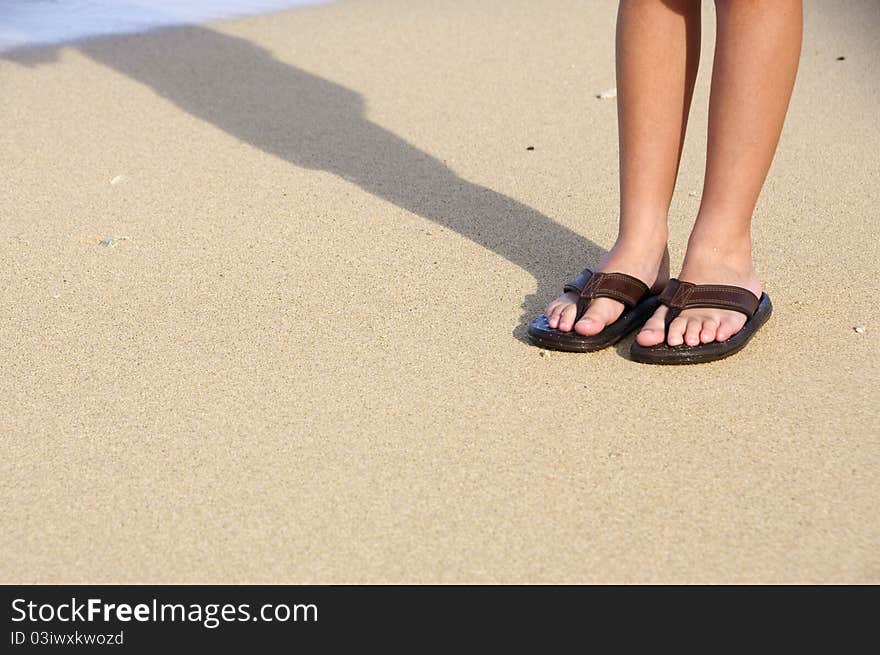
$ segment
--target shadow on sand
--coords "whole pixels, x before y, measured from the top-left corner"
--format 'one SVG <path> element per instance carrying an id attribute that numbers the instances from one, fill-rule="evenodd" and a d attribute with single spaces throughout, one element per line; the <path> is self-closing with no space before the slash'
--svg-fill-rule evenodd
<path id="1" fill-rule="evenodd" d="M 535 276 L 537 291 L 524 299 L 519 323 L 511 333 L 523 341 L 529 321 L 542 311 L 545 303 L 560 293 L 563 279 L 578 271 L 560 270 L 558 260 L 584 265 L 597 261 L 605 252 L 593 242 L 518 201 L 459 177 L 440 161 L 366 118 L 364 98 L 358 93 L 280 61 L 248 41 L 201 27 L 187 26 L 127 37 L 122 48 L 118 37 L 98 38 L 71 45 L 92 59 L 145 85 L 183 110 L 219 128 L 236 138 L 302 168 L 328 171 L 397 206 L 453 230 L 501 256 Z M 40 47 L 0 53 L 1 58 L 27 66 L 52 62 L 58 54 L 54 48 Z"/>

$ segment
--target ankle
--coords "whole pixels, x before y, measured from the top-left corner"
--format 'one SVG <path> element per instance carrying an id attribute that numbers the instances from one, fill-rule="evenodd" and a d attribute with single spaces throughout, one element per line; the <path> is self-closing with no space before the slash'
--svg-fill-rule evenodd
<path id="1" fill-rule="evenodd" d="M 660 254 L 665 250 L 668 240 L 668 229 L 665 225 L 650 225 L 638 228 L 621 228 L 613 248 L 646 253 L 653 252 Z"/>
<path id="2" fill-rule="evenodd" d="M 688 239 L 687 254 L 698 254 L 724 261 L 729 260 L 737 262 L 746 261 L 751 261 L 751 239 L 749 232 L 726 232 L 699 230 L 696 226 Z"/>
<path id="3" fill-rule="evenodd" d="M 750 240 L 746 237 L 729 237 L 723 241 L 712 238 L 702 238 L 692 235 L 689 240 L 682 267 L 680 278 L 695 283 L 731 283 L 747 287 L 758 293 L 760 289 L 760 284 L 752 261 Z"/>

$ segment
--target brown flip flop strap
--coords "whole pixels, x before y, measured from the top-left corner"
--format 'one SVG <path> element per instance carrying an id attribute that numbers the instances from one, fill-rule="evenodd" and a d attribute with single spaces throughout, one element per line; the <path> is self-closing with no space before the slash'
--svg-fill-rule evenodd
<path id="1" fill-rule="evenodd" d="M 623 273 L 614 272 L 606 273 L 600 272 L 594 273 L 589 269 L 584 269 L 573 281 L 565 285 L 564 292 L 574 292 L 578 293 L 577 311 L 575 321 L 579 320 L 585 312 L 591 300 L 600 297 L 607 297 L 619 301 L 629 308 L 636 306 L 651 291 L 646 284 L 634 277 Z"/>
<path id="2" fill-rule="evenodd" d="M 666 315 L 664 334 L 668 333 L 669 324 L 685 309 L 700 307 L 714 308 L 738 311 L 750 318 L 754 315 L 759 305 L 759 299 L 749 290 L 741 287 L 726 285 L 698 285 L 672 278 L 658 299 L 661 303 L 669 308 Z"/>

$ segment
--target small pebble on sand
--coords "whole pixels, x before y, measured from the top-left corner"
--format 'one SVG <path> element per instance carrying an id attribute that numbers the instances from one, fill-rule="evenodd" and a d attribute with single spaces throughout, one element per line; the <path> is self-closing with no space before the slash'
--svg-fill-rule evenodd
<path id="1" fill-rule="evenodd" d="M 852 329 L 858 334 L 864 334 L 866 331 L 864 327 L 862 326 L 856 326 Z"/>
<path id="2" fill-rule="evenodd" d="M 114 186 L 119 184 L 127 180 L 127 177 L 124 175 L 118 175 L 111 179 L 110 184 Z"/>
<path id="3" fill-rule="evenodd" d="M 544 358 L 548 358 L 550 357 L 550 353 L 546 350 L 540 350 L 539 355 L 540 357 Z"/>
<path id="4" fill-rule="evenodd" d="M 616 98 L 617 94 L 616 88 L 611 88 L 600 92 L 595 96 L 599 99 L 611 99 Z"/>

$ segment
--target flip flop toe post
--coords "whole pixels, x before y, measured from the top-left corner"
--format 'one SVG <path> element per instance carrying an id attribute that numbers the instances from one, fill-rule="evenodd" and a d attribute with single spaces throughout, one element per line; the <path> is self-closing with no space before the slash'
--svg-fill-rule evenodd
<path id="1" fill-rule="evenodd" d="M 772 313 L 772 304 L 768 295 L 764 292 L 759 299 L 750 291 L 741 287 L 725 285 L 699 285 L 672 279 L 659 297 L 659 303 L 668 307 L 665 323 L 664 342 L 655 346 L 642 346 L 634 342 L 631 348 L 632 359 L 641 363 L 674 365 L 703 363 L 718 360 L 734 354 L 743 349 Z M 699 307 L 739 311 L 748 317 L 742 329 L 723 342 L 713 342 L 691 346 L 686 345 L 670 346 L 665 342 L 665 337 L 672 321 L 685 309 Z"/>
<path id="2" fill-rule="evenodd" d="M 581 335 L 574 331 L 564 332 L 550 327 L 545 315 L 541 315 L 532 322 L 528 330 L 528 335 L 534 344 L 543 348 L 573 352 L 591 352 L 609 347 L 643 324 L 653 313 L 659 305 L 658 296 L 653 294 L 645 283 L 630 275 L 616 272 L 602 273 L 585 269 L 571 282 L 564 286 L 564 292 L 573 292 L 578 294 L 575 323 L 582 318 L 593 298 L 608 297 L 623 303 L 625 308 L 621 316 L 596 335 L 588 336 Z"/>

